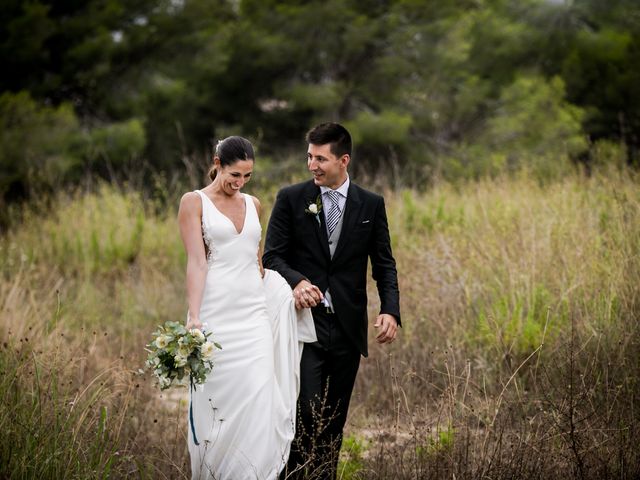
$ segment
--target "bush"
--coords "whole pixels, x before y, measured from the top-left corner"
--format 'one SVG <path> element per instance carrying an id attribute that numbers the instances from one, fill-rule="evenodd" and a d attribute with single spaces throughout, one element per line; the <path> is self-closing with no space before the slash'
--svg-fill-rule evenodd
<path id="1" fill-rule="evenodd" d="M 26 91 L 15 94 L 11 93 L 3 93 L 0 98 L 0 204 L 16 197 L 24 197 L 36 185 L 40 188 L 57 186 L 63 178 L 80 165 L 82 156 L 78 150 L 79 138 L 78 121 L 70 104 L 63 104 L 57 107 L 39 106 Z"/>
<path id="2" fill-rule="evenodd" d="M 546 181 L 562 177 L 571 171 L 571 158 L 587 151 L 588 145 L 581 123 L 585 115 L 583 110 L 565 100 L 564 82 L 558 76 L 549 81 L 537 76 L 519 76 L 514 82 L 503 89 L 492 114 L 487 120 L 484 131 L 475 142 L 462 142 L 444 162 L 444 174 L 447 179 L 493 177 L 506 172 L 530 171 L 540 181 Z"/>

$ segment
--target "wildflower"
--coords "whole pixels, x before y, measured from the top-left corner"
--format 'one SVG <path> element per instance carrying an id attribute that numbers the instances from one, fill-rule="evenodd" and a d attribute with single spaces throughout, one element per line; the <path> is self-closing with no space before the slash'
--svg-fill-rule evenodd
<path id="1" fill-rule="evenodd" d="M 214 344 L 210 342 L 206 342 L 200 347 L 200 351 L 203 357 L 203 358 L 208 359 L 212 357 L 214 352 L 214 348 L 215 348 Z"/>
<path id="2" fill-rule="evenodd" d="M 195 340 L 199 343 L 203 343 L 205 340 L 205 336 L 202 332 L 201 330 L 196 328 L 191 330 L 190 333 Z"/>
<path id="3" fill-rule="evenodd" d="M 160 349 L 166 348 L 168 346 L 170 339 L 171 338 L 166 335 L 161 335 L 156 338 L 155 343 L 156 347 Z"/>

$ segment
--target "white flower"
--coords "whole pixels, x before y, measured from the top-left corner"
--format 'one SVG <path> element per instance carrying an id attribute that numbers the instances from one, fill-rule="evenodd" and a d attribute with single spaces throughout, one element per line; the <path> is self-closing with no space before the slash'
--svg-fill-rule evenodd
<path id="1" fill-rule="evenodd" d="M 174 358 L 176 367 L 182 367 L 186 365 L 187 363 L 187 357 L 179 354 L 179 353 L 174 356 Z"/>
<path id="2" fill-rule="evenodd" d="M 200 343 L 201 343 L 205 341 L 205 337 L 202 331 L 201 330 L 196 328 L 197 329 L 192 329 L 190 332 L 193 337 Z"/>
<path id="3" fill-rule="evenodd" d="M 321 198 L 322 197 L 318 196 L 315 203 L 310 203 L 305 210 L 305 213 L 310 214 L 314 216 L 319 225 L 321 224 L 319 215 L 322 208 Z"/>
<path id="4" fill-rule="evenodd" d="M 212 357 L 217 344 L 207 341 L 208 333 L 204 333 L 204 328 L 185 330 L 183 324 L 167 321 L 154 336 L 146 349 L 149 354 L 146 363 L 148 369 L 154 372 L 159 388 L 163 390 L 176 386 L 189 384 L 193 386 L 203 383 L 213 367 Z M 181 381 L 176 377 L 182 377 Z"/>
<path id="5" fill-rule="evenodd" d="M 152 357 L 150 356 L 145 363 L 146 363 L 147 367 L 151 369 L 155 369 L 159 367 L 160 363 L 160 361 L 159 357 L 155 356 Z"/>
<path id="6" fill-rule="evenodd" d="M 155 344 L 157 348 L 161 349 L 166 348 L 170 340 L 170 336 L 169 338 L 168 336 L 163 334 L 163 335 L 158 336 L 155 341 Z"/>
<path id="7" fill-rule="evenodd" d="M 158 380 L 160 388 L 162 389 L 167 387 L 170 386 L 171 382 L 172 381 L 168 378 L 163 376 L 162 377 L 158 377 Z"/>
<path id="8" fill-rule="evenodd" d="M 215 346 L 210 342 L 205 342 L 204 344 L 200 346 L 200 350 L 203 358 L 208 359 L 212 357 L 214 352 Z"/>

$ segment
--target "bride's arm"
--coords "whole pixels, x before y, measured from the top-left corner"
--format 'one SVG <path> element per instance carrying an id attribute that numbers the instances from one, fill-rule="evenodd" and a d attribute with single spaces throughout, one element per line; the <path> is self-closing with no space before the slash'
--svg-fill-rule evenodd
<path id="1" fill-rule="evenodd" d="M 265 273 L 264 271 L 264 267 L 262 262 L 263 242 L 261 238 L 258 248 L 257 255 L 257 259 L 260 272 L 263 278 Z M 259 220 L 261 220 L 261 205 L 259 201 L 256 197 L 252 196 L 252 199 L 256 208 Z"/>
<path id="2" fill-rule="evenodd" d="M 189 313 L 188 328 L 201 328 L 202 326 L 199 316 L 205 282 L 208 268 L 207 264 L 201 225 L 202 203 L 197 193 L 191 192 L 184 194 L 181 200 L 178 215 L 178 219 L 181 237 L 187 254 L 186 285 Z"/>

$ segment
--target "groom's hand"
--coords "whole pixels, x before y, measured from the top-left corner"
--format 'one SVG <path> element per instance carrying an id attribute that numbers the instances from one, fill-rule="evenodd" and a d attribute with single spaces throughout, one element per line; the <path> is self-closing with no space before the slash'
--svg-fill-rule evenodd
<path id="1" fill-rule="evenodd" d="M 379 329 L 378 333 L 376 337 L 376 341 L 381 344 L 393 342 L 396 336 L 397 330 L 397 323 L 396 318 L 389 314 L 380 314 L 377 318 L 374 328 Z"/>
<path id="2" fill-rule="evenodd" d="M 323 295 L 319 288 L 306 280 L 301 280 L 293 290 L 296 308 L 298 309 L 315 307 L 322 301 Z"/>

